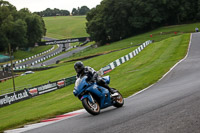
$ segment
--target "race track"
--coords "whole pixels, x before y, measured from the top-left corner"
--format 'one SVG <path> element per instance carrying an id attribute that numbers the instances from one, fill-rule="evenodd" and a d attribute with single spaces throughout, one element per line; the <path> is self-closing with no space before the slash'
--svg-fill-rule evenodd
<path id="1" fill-rule="evenodd" d="M 81 46 L 83 47 L 78 47 L 75 49 L 66 53 L 64 53 L 55 57 L 44 62 L 42 63 L 45 64 L 47 67 L 49 65 L 56 64 L 57 59 L 58 60 L 61 60 L 68 57 L 72 56 L 72 55 L 81 51 L 85 49 L 86 48 L 91 47 L 89 46 Z M 39 63 L 33 66 L 34 67 L 40 67 L 41 65 L 41 63 Z M 69 43 L 67 47 L 68 49 L 69 45 Z"/>
<path id="2" fill-rule="evenodd" d="M 45 126 L 32 130 L 26 132 L 31 133 L 199 133 L 200 131 L 200 65 L 200 33 L 193 33 L 190 47 L 188 55 L 185 59 L 181 62 L 161 80 L 143 92 L 125 99 L 125 103 L 124 107 L 118 109 L 111 107 L 101 111 L 101 114 L 97 116 L 91 116 L 90 114 L 86 113 Z"/>

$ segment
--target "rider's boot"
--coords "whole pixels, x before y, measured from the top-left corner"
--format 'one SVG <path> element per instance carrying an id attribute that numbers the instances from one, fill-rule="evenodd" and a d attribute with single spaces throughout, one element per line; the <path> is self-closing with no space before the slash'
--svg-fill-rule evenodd
<path id="1" fill-rule="evenodd" d="M 116 96 L 120 95 L 116 92 L 118 91 L 112 88 L 110 88 L 111 96 L 114 96 L 112 97 Z"/>
<path id="2" fill-rule="evenodd" d="M 109 87 L 107 84 L 106 85 L 105 83 L 103 87 L 107 88 L 111 94 L 111 96 L 118 96 L 117 90 L 114 89 Z"/>

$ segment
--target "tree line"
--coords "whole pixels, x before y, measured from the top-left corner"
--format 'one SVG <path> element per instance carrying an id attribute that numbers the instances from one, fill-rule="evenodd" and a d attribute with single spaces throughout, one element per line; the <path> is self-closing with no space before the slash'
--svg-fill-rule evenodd
<path id="1" fill-rule="evenodd" d="M 37 14 L 43 17 L 54 16 L 65 16 L 74 15 L 72 16 L 81 15 L 85 15 L 91 10 L 86 6 L 82 6 L 81 8 L 77 7 L 79 8 L 73 8 L 71 12 L 71 13 L 67 10 L 60 10 L 56 8 L 52 9 L 48 8 L 46 10 L 39 12 L 34 12 Z"/>
<path id="2" fill-rule="evenodd" d="M 0 51 L 8 51 L 8 45 L 9 43 L 14 51 L 18 48 L 24 48 L 33 47 L 35 46 L 35 42 L 37 42 L 41 41 L 41 39 L 46 33 L 45 24 L 43 20 L 39 15 L 32 13 L 27 9 L 25 8 L 18 11 L 17 11 L 15 6 L 11 5 L 10 3 L 6 1 L 0 0 Z"/>
<path id="3" fill-rule="evenodd" d="M 89 33 L 92 39 L 101 44 L 106 44 L 104 43 L 110 42 L 117 41 L 123 38 L 126 38 L 140 33 L 160 27 L 160 26 L 171 25 L 187 23 L 195 22 L 200 20 L 200 0 L 103 0 L 100 5 L 95 8 L 91 9 L 91 11 L 87 14 L 86 18 L 88 22 L 86 23 L 86 27 L 87 33 Z"/>
<path id="4" fill-rule="evenodd" d="M 56 8 L 52 9 L 48 8 L 46 10 L 39 12 L 33 12 L 43 17 L 54 16 L 69 16 L 70 14 L 71 13 L 67 10 L 60 10 Z"/>

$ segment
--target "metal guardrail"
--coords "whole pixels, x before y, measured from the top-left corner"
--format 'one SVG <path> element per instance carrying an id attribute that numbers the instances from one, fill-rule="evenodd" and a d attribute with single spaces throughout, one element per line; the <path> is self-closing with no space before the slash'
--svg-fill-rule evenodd
<path id="1" fill-rule="evenodd" d="M 31 85 L 27 86 L 23 86 L 17 87 L 16 91 L 13 92 L 13 89 L 7 89 L 0 92 L 5 94 L 1 95 L 0 96 L 0 107 L 6 106 L 20 101 L 23 100 L 27 99 L 40 95 L 62 88 L 71 84 L 75 83 L 76 79 L 76 76 L 73 76 L 71 77 L 56 81 L 47 83 L 42 85 L 31 87 Z"/>
<path id="2" fill-rule="evenodd" d="M 19 60 L 14 62 L 14 64 L 18 64 L 32 59 L 47 53 L 53 50 L 54 49 L 54 45 L 51 49 L 45 51 L 35 55 L 29 57 L 24 59 Z M 1 65 L 1 69 L 2 68 L 10 67 L 12 65 L 9 63 L 7 64 Z M 27 67 L 27 65 L 22 65 L 22 66 L 14 68 L 15 69 L 22 69 Z"/>

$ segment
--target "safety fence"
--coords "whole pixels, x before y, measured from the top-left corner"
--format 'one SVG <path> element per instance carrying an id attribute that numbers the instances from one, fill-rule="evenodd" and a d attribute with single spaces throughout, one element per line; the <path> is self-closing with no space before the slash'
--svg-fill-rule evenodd
<path id="1" fill-rule="evenodd" d="M 72 76 L 67 78 L 52 82 L 51 82 L 41 85 L 29 88 L 24 88 L 24 90 L 22 90 L 10 93 L 5 94 L 0 96 L 0 107 L 6 106 L 19 101 L 31 98 L 35 96 L 42 95 L 42 94 L 50 92 L 64 87 L 75 83 L 76 79 L 76 76 Z M 128 61 L 139 53 L 148 45 L 154 41 L 149 40 L 142 44 L 136 49 L 128 54 L 118 59 L 106 66 L 102 68 L 98 71 L 101 75 L 103 75 L 111 71 L 117 67 L 118 66 Z"/>
<path id="2" fill-rule="evenodd" d="M 24 69 L 28 67 L 33 66 L 46 60 L 61 53 L 63 51 L 61 50 L 59 51 L 54 53 L 43 57 L 44 58 L 41 58 L 29 64 L 21 65 L 23 66 L 14 67 L 13 70 L 17 70 Z M 66 51 L 72 49 L 72 48 L 76 48 L 76 46 L 71 46 L 67 49 L 66 50 Z"/>
<path id="3" fill-rule="evenodd" d="M 21 65 L 23 66 L 14 67 L 13 70 L 24 69 L 28 67 L 33 66 L 46 60 L 56 55 L 61 53 L 63 51 L 60 51 L 53 53 L 49 55 L 47 55 L 29 64 Z"/>
<path id="4" fill-rule="evenodd" d="M 19 91 L 24 89 L 25 88 L 31 88 L 33 86 L 30 84 L 26 84 L 28 85 L 19 86 L 15 87 L 15 91 Z M 13 92 L 13 88 L 7 88 L 9 89 L 4 89 L 0 90 L 0 94 L 5 94 Z M 11 78 L 12 78 L 12 77 L 11 76 Z"/>
<path id="5" fill-rule="evenodd" d="M 118 66 L 124 63 L 132 58 L 142 51 L 146 46 L 153 42 L 154 41 L 150 40 L 148 41 L 147 41 L 142 44 L 136 49 L 128 54 L 118 59 L 113 62 L 112 62 L 106 66 L 100 69 L 100 71 L 99 71 L 101 75 L 103 75 L 111 71 L 117 67 Z"/>
<path id="6" fill-rule="evenodd" d="M 42 57 L 39 59 L 30 63 L 25 64 L 20 66 L 14 67 L 13 66 L 13 70 L 17 70 L 24 69 L 28 67 L 33 66 L 46 60 L 61 53 L 62 51 L 61 49 L 60 51 L 47 55 L 46 55 L 43 57 Z M 71 46 L 67 49 L 66 50 L 66 51 L 72 49 L 72 48 L 76 48 L 78 46 Z M 9 66 L 10 68 L 11 64 L 6 64 L 1 67 L 4 68 L 2 67 L 6 68 L 4 67 Z M 18 62 L 21 63 L 24 61 L 27 61 L 27 57 L 26 59 L 24 59 Z M 34 56 L 34 58 L 36 57 L 38 56 Z M 39 55 L 40 57 L 40 54 Z M 29 61 L 29 58 L 28 59 Z"/>
<path id="7" fill-rule="evenodd" d="M 40 95 L 53 91 L 57 90 L 74 83 L 76 80 L 76 76 L 72 76 L 64 79 L 52 82 L 51 82 L 37 86 L 28 88 L 25 88 L 22 90 L 17 91 L 10 93 L 5 94 L 0 96 L 0 107 L 6 106 L 20 101 L 23 100 L 27 99 Z"/>
<path id="8" fill-rule="evenodd" d="M 22 63 L 24 62 L 32 59 L 38 57 L 51 51 L 54 49 L 54 45 L 52 48 L 43 52 L 32 56 L 27 58 L 16 61 L 13 62 L 13 64 L 17 64 Z M 9 64 L 5 64 L 0 67 L 3 68 L 4 68 L 12 66 L 11 65 L 11 63 L 7 63 Z M 26 67 L 26 65 L 25 65 L 18 67 L 14 68 L 14 70 L 17 69 L 21 68 L 22 69 Z"/>

